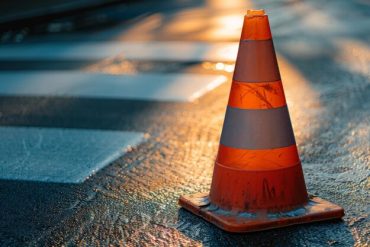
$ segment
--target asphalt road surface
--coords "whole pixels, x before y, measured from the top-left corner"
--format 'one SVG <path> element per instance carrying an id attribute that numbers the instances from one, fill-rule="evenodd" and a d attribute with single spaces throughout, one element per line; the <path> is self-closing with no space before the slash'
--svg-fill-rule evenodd
<path id="1" fill-rule="evenodd" d="M 211 1 L 144 1 L 108 9 L 104 14 L 94 13 L 94 20 L 113 18 L 95 29 L 85 16 L 80 20 L 52 22 L 39 28 L 30 28 L 2 34 L 0 48 L 0 246 L 325 246 L 369 246 L 370 232 L 369 208 L 370 168 L 369 152 L 370 131 L 370 4 L 367 0 L 309 1 Z M 247 8 L 264 8 L 269 16 L 287 101 L 309 192 L 345 207 L 346 216 L 342 220 L 296 226 L 250 234 L 229 234 L 178 207 L 179 195 L 208 191 L 226 107 L 233 67 L 243 16 Z"/>

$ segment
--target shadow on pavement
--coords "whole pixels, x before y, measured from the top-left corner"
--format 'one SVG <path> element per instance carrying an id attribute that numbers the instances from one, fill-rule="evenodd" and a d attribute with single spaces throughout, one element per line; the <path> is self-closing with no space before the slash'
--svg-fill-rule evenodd
<path id="1" fill-rule="evenodd" d="M 164 121 L 166 118 L 158 119 L 158 114 L 161 115 L 165 114 L 165 108 L 174 107 L 182 104 L 132 100 L 99 99 L 52 97 L 30 97 L 2 96 L 0 99 L 0 111 L 2 115 L 0 118 L 0 125 L 11 126 L 30 126 L 62 128 L 106 129 L 109 130 L 123 130 L 146 131 L 151 124 L 151 121 Z M 153 110 L 157 114 L 152 114 Z"/>
<path id="2" fill-rule="evenodd" d="M 70 214 L 71 206 L 82 198 L 82 194 L 78 189 L 78 185 L 18 181 L 0 180 L 0 245 L 3 246 L 20 246 L 30 244 L 29 240 L 34 240 L 36 235 L 40 237 L 53 231 L 53 227 L 57 225 L 66 217 Z"/>

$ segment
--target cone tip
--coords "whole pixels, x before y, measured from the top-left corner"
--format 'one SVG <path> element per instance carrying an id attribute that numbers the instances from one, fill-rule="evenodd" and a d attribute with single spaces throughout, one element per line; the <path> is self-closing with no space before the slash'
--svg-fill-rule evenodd
<path id="1" fill-rule="evenodd" d="M 265 11 L 262 9 L 254 10 L 256 9 L 250 9 L 248 10 L 247 11 L 247 16 L 261 16 L 265 15 Z"/>

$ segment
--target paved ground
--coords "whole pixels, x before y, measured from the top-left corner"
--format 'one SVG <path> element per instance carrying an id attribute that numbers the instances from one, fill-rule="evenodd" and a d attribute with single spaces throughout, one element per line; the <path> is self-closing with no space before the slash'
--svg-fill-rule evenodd
<path id="1" fill-rule="evenodd" d="M 179 195 L 209 190 L 214 160 L 216 153 L 230 85 L 226 83 L 192 102 L 171 102 L 158 100 L 112 99 L 73 97 L 4 95 L 0 97 L 0 122 L 2 126 L 24 127 L 90 129 L 104 131 L 134 131 L 146 134 L 146 140 L 136 148 L 128 148 L 129 152 L 82 183 L 50 183 L 10 179 L 0 181 L 0 246 L 109 246 L 170 246 L 366 246 L 370 244 L 369 195 L 370 83 L 370 4 L 364 0 L 327 2 L 313 1 L 261 1 L 244 4 L 231 0 L 229 6 L 217 1 L 148 4 L 140 3 L 130 6 L 138 18 L 95 30 L 50 34 L 29 34 L 22 43 L 88 41 L 135 41 L 238 42 L 243 12 L 249 7 L 265 8 L 269 15 L 286 95 L 309 192 L 342 205 L 346 211 L 345 220 L 298 226 L 252 234 L 228 234 L 179 208 L 177 202 Z M 51 70 L 101 72 L 120 74 L 166 73 L 209 74 L 231 76 L 230 62 L 189 60 L 189 61 L 139 60 L 116 57 L 99 61 L 77 60 L 21 62 L 1 60 L 1 73 L 35 71 L 41 72 Z M 2 153 L 1 161 L 11 156 Z"/>

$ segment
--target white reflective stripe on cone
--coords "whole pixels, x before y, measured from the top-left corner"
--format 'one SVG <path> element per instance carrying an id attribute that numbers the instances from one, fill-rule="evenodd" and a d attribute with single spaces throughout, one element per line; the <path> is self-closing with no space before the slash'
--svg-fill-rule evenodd
<path id="1" fill-rule="evenodd" d="M 239 82 L 271 82 L 275 81 L 280 80 L 280 75 L 272 39 L 268 40 L 249 40 L 241 41 L 236 62 L 233 79 Z"/>
<path id="2" fill-rule="evenodd" d="M 227 109 L 220 143 L 226 146 L 239 149 L 269 149 L 286 147 L 295 144 L 295 140 L 291 124 L 288 110 L 286 106 L 278 108 L 256 110 L 252 110 L 235 108 L 229 106 Z"/>

